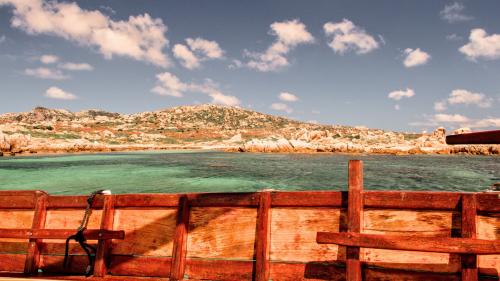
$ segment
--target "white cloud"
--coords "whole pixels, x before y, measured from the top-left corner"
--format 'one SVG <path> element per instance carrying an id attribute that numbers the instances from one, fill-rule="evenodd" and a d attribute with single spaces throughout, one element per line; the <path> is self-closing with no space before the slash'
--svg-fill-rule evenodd
<path id="1" fill-rule="evenodd" d="M 275 103 L 271 104 L 271 106 L 272 110 L 283 111 L 289 114 L 293 112 L 293 109 L 288 106 L 287 104 L 281 103 Z"/>
<path id="2" fill-rule="evenodd" d="M 47 34 L 57 36 L 77 43 L 83 46 L 96 47 L 105 58 L 110 59 L 114 56 L 124 56 L 151 63 L 158 66 L 167 67 L 170 63 L 169 59 L 161 50 L 169 43 L 164 34 L 168 29 L 159 18 L 154 19 L 148 14 L 131 16 L 126 20 L 114 21 L 98 10 L 85 10 L 73 2 L 64 2 L 36 0 L 19 1 L 15 0 L 0 0 L 0 6 L 5 5 L 13 6 L 13 16 L 11 20 L 12 26 L 23 30 L 29 34 Z"/>
<path id="3" fill-rule="evenodd" d="M 175 57 L 180 60 L 183 66 L 189 69 L 195 69 L 201 67 L 201 62 L 211 59 L 220 59 L 224 57 L 224 52 L 219 46 L 217 42 L 213 41 L 206 40 L 202 38 L 186 38 L 187 46 L 182 44 L 176 44 L 172 49 Z"/>
<path id="4" fill-rule="evenodd" d="M 1 36 L 0 37 L 0 44 L 1 44 L 6 41 L 6 37 L 7 36 L 3 35 Z"/>
<path id="5" fill-rule="evenodd" d="M 204 83 L 200 84 L 194 83 L 185 83 L 181 81 L 178 77 L 168 72 L 164 72 L 156 75 L 157 79 L 156 85 L 151 91 L 156 94 L 175 97 L 182 97 L 185 93 L 190 92 L 196 92 L 206 94 L 212 98 L 211 102 L 217 104 L 221 104 L 230 106 L 234 106 L 240 104 L 238 97 L 223 94 L 218 88 L 218 87 L 213 81 L 206 79 Z"/>
<path id="6" fill-rule="evenodd" d="M 450 23 L 454 23 L 458 22 L 467 21 L 473 19 L 473 17 L 466 15 L 463 13 L 465 8 L 463 4 L 456 2 L 454 2 L 454 3 L 446 5 L 440 13 L 442 19 L 445 20 Z"/>
<path id="7" fill-rule="evenodd" d="M 393 91 L 388 94 L 388 98 L 395 100 L 400 100 L 403 98 L 410 98 L 414 96 L 415 94 L 416 93 L 412 90 L 414 89 L 407 88 L 406 90 L 401 90 Z"/>
<path id="8" fill-rule="evenodd" d="M 294 102 L 299 100 L 299 98 L 295 95 L 288 92 L 282 92 L 281 94 L 280 92 L 279 98 L 280 100 L 290 102 Z"/>
<path id="9" fill-rule="evenodd" d="M 67 63 L 63 63 L 58 65 L 58 67 L 64 69 L 74 71 L 90 71 L 94 69 L 90 64 L 84 63 L 73 63 L 69 62 Z"/>
<path id="10" fill-rule="evenodd" d="M 71 93 L 65 91 L 57 87 L 50 87 L 50 88 L 46 90 L 45 96 L 49 98 L 56 99 L 69 100 L 73 100 L 78 98 L 77 96 Z"/>
<path id="11" fill-rule="evenodd" d="M 446 39 L 452 41 L 458 41 L 463 39 L 464 38 L 454 33 L 452 34 L 450 34 L 446 36 Z"/>
<path id="12" fill-rule="evenodd" d="M 42 62 L 44 64 L 51 64 L 55 63 L 59 61 L 59 57 L 58 57 L 54 55 L 42 55 L 40 58 L 40 62 Z"/>
<path id="13" fill-rule="evenodd" d="M 439 112 L 444 111 L 447 109 L 447 104 L 445 100 L 441 101 L 439 101 L 434 103 L 434 110 Z"/>
<path id="14" fill-rule="evenodd" d="M 427 53 L 423 51 L 419 48 L 415 49 L 408 48 L 403 51 L 406 55 L 406 57 L 403 63 L 407 68 L 425 64 L 430 60 L 431 56 Z"/>
<path id="15" fill-rule="evenodd" d="M 476 105 L 479 107 L 486 108 L 491 106 L 493 101 L 492 99 L 485 96 L 484 94 L 471 92 L 467 90 L 461 89 L 456 89 L 452 91 L 453 92 L 449 95 L 448 102 L 450 104 L 457 104 Z"/>
<path id="16" fill-rule="evenodd" d="M 303 44 L 314 43 L 314 38 L 307 30 L 306 25 L 296 19 L 295 20 L 280 22 L 275 22 L 270 25 L 271 29 L 269 33 L 277 37 L 275 42 L 263 53 L 245 51 L 245 55 L 251 59 L 245 64 L 250 68 L 265 72 L 278 70 L 289 65 L 289 61 L 286 55 L 294 48 L 298 45 Z"/>
<path id="17" fill-rule="evenodd" d="M 327 37 L 331 38 L 331 40 L 328 44 L 336 53 L 343 54 L 350 51 L 354 51 L 358 54 L 366 54 L 378 48 L 379 44 L 376 40 L 363 29 L 357 26 L 352 22 L 347 19 L 343 19 L 343 21 L 335 23 L 331 22 L 327 22 L 323 27 L 325 33 Z"/>
<path id="18" fill-rule="evenodd" d="M 462 123 L 469 122 L 469 118 L 459 114 L 435 114 L 433 118 L 433 119 L 436 122 L 449 123 Z"/>
<path id="19" fill-rule="evenodd" d="M 496 128 L 500 127 L 500 118 L 487 118 L 483 119 L 477 120 L 468 125 L 469 127 L 474 128 L 487 128 L 491 127 L 492 128 Z"/>
<path id="20" fill-rule="evenodd" d="M 459 48 L 459 51 L 466 55 L 469 59 L 473 60 L 480 59 L 490 59 L 488 60 L 500 59 L 500 34 L 496 34 L 488 35 L 484 29 L 479 28 L 471 30 L 469 38 L 469 42 L 465 45 Z"/>
<path id="21" fill-rule="evenodd" d="M 61 80 L 68 79 L 69 77 L 61 72 L 60 70 L 47 68 L 43 67 L 39 67 L 34 69 L 30 68 L 24 70 L 25 75 L 31 76 L 43 79 Z"/>

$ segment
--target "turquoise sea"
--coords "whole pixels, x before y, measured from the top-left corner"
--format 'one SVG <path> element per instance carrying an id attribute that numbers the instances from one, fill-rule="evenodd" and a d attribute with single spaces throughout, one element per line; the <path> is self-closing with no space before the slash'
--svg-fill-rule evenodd
<path id="1" fill-rule="evenodd" d="M 38 189 L 45 190 L 53 194 L 86 194 L 97 189 L 111 189 L 113 193 L 138 193 L 155 192 L 164 193 L 187 192 L 225 192 L 254 191 L 264 189 L 289 190 L 346 190 L 347 182 L 347 165 L 349 159 L 360 159 L 364 161 L 366 189 L 404 190 L 465 191 L 483 191 L 496 182 L 500 182 L 500 157 L 478 156 L 408 156 L 316 154 L 258 154 L 230 153 L 211 151 L 166 151 L 161 152 L 140 152 L 122 153 L 8 157 L 0 158 L 0 190 L 23 190 Z"/>

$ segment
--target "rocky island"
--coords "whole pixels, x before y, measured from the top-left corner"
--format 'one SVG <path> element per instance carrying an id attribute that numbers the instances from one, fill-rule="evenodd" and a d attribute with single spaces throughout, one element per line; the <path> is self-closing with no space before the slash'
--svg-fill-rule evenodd
<path id="1" fill-rule="evenodd" d="M 217 149 L 236 152 L 295 152 L 302 153 L 325 152 L 381 154 L 459 154 L 500 155 L 500 145 L 468 145 L 450 146 L 445 144 L 445 128 L 438 128 L 432 133 L 408 133 L 387 131 L 362 127 L 314 124 L 261 113 L 241 108 L 212 105 L 196 105 L 176 107 L 157 111 L 132 114 L 122 114 L 96 110 L 73 112 L 66 110 L 38 107 L 29 112 L 19 113 L 7 113 L 0 116 L 0 154 L 7 155 L 42 153 L 108 152 L 115 151 L 178 149 Z M 467 132 L 466 128 L 458 132 Z"/>

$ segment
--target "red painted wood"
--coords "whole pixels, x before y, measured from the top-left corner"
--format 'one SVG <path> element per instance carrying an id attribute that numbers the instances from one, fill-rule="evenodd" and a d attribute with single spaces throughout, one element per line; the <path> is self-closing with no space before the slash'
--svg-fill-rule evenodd
<path id="1" fill-rule="evenodd" d="M 252 275 L 253 261 L 220 260 L 192 259 L 188 259 L 186 266 L 186 273 L 189 277 L 189 280 L 193 279 L 198 280 L 214 280 L 223 281 L 246 280 L 252 280 Z"/>
<path id="2" fill-rule="evenodd" d="M 476 193 L 475 195 L 477 203 L 476 205 L 477 211 L 490 212 L 500 212 L 500 193 L 498 192 L 493 192 L 489 193 Z"/>
<path id="3" fill-rule="evenodd" d="M 87 196 L 69 196 L 49 196 L 47 208 L 51 209 L 68 208 L 80 208 L 85 209 L 87 205 Z M 102 209 L 103 205 L 103 200 L 102 196 L 97 196 L 94 201 L 92 207 L 94 209 Z"/>
<path id="4" fill-rule="evenodd" d="M 475 194 L 462 194 L 461 230 L 461 234 L 462 238 L 476 238 L 476 201 Z M 461 261 L 462 269 L 461 271 L 462 281 L 478 281 L 477 255 L 471 254 L 461 255 Z"/>
<path id="5" fill-rule="evenodd" d="M 36 195 L 38 191 L 34 191 L 26 192 L 22 190 L 20 194 L 16 194 L 15 191 L 0 191 L 0 209 L 34 209 L 35 207 L 36 199 L 37 195 Z M 40 191 L 39 193 L 44 193 Z"/>
<path id="6" fill-rule="evenodd" d="M 69 236 L 75 234 L 75 230 L 59 229 L 40 229 L 36 230 L 26 229 L 0 229 L 0 238 L 8 238 L 31 239 L 65 239 Z M 124 239 L 124 231 L 111 231 L 95 229 L 87 229 L 84 233 L 86 239 L 89 240 L 120 239 Z"/>
<path id="7" fill-rule="evenodd" d="M 267 281 L 269 278 L 269 258 L 270 260 L 269 251 L 270 243 L 269 239 L 270 233 L 270 218 L 271 198 L 271 194 L 268 192 L 261 192 L 258 212 L 257 223 L 255 255 L 255 263 L 254 280 L 259 281 Z"/>
<path id="8" fill-rule="evenodd" d="M 177 218 L 174 241 L 173 240 L 172 260 L 170 276 L 170 280 L 180 280 L 184 279 L 185 268 L 186 266 L 187 240 L 189 222 L 190 206 L 190 202 L 187 196 L 181 196 L 178 203 L 179 207 L 177 213 Z"/>
<path id="9" fill-rule="evenodd" d="M 303 191 L 287 192 L 278 191 L 274 192 L 271 192 L 271 203 L 273 207 L 298 207 L 296 206 L 305 207 L 340 207 L 343 205 L 345 206 L 347 202 L 347 194 L 342 192 L 336 191 Z"/>
<path id="10" fill-rule="evenodd" d="M 115 202 L 115 208 L 134 207 L 145 207 L 149 208 L 160 207 L 177 207 L 179 202 L 179 198 L 183 195 L 179 194 L 122 194 L 118 195 L 113 195 L 116 197 Z"/>
<path id="11" fill-rule="evenodd" d="M 24 266 L 25 266 L 26 256 L 25 254 L 10 254 L 6 253 L 0 255 L 0 272 L 4 271 L 7 272 L 23 272 Z"/>
<path id="12" fill-rule="evenodd" d="M 285 281 L 308 280 L 318 280 L 341 281 L 345 281 L 345 267 L 343 263 L 327 262 L 319 262 L 297 263 L 275 262 L 271 262 L 270 279 L 274 281 Z"/>
<path id="13" fill-rule="evenodd" d="M 500 144 L 500 130 L 493 130 L 491 131 L 487 131 L 468 133 L 463 134 L 453 135 L 446 136 L 446 143 L 451 145 L 462 144 Z"/>
<path id="14" fill-rule="evenodd" d="M 460 203 L 461 194 L 454 192 L 429 192 L 407 191 L 367 191 L 363 193 L 364 208 L 410 209 L 435 210 L 456 210 Z"/>
<path id="15" fill-rule="evenodd" d="M 24 271 L 25 274 L 30 275 L 36 273 L 40 264 L 40 251 L 42 240 L 33 238 L 29 240 L 29 241 Z M 45 224 L 46 220 L 46 216 L 47 194 L 43 192 L 37 192 L 36 197 L 36 201 L 34 213 L 32 226 L 32 230 L 44 229 Z"/>
<path id="16" fill-rule="evenodd" d="M 400 250 L 430 252 L 466 254 L 500 254 L 500 241 L 496 240 L 486 240 L 467 238 L 431 237 L 406 236 L 402 235 L 384 235 L 374 234 L 317 232 L 317 242 L 324 244 L 335 244 L 353 247 L 361 247 L 381 249 Z"/>
<path id="17" fill-rule="evenodd" d="M 347 219 L 348 217 L 347 226 L 347 232 L 359 233 L 361 230 L 363 211 L 363 166 L 362 160 L 349 160 L 348 187 L 348 196 Z M 359 257 L 360 251 L 360 247 L 347 247 L 346 254 L 346 281 L 361 281 L 362 277 L 361 263 Z M 356 246 L 355 244 L 350 246 Z"/>
<path id="18" fill-rule="evenodd" d="M 111 263 L 110 261 L 109 271 L 111 275 L 131 276 L 154 277 L 170 277 L 172 258 L 168 257 L 157 257 L 139 256 L 111 255 L 110 257 Z"/>
<path id="19" fill-rule="evenodd" d="M 108 271 L 108 257 L 110 249 L 111 244 L 111 240 L 99 240 L 97 247 L 96 253 L 96 257 L 94 265 L 94 276 L 98 277 L 102 277 L 106 275 Z M 104 195 L 104 203 L 102 216 L 101 221 L 100 229 L 107 230 L 113 230 L 114 214 L 114 205 L 115 197 L 112 195 Z"/>
<path id="20" fill-rule="evenodd" d="M 200 193 L 196 194 L 187 194 L 191 207 L 224 207 L 228 206 L 251 207 L 257 207 L 259 203 L 259 193 Z"/>

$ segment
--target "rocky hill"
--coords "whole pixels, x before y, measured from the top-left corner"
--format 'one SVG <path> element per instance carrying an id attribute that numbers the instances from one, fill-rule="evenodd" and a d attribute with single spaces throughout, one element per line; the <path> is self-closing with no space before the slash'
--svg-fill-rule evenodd
<path id="1" fill-rule="evenodd" d="M 231 151 L 252 152 L 328 152 L 405 154 L 418 153 L 454 153 L 499 154 L 499 146 L 448 146 L 444 144 L 444 130 L 441 129 L 432 134 L 409 134 L 357 127 L 321 125 L 296 121 L 240 108 L 209 105 L 176 107 L 157 111 L 132 114 L 122 114 L 96 110 L 87 110 L 79 112 L 38 107 L 29 112 L 19 113 L 9 113 L 0 115 L 0 153 L 8 155 L 23 153 L 52 153 L 139 150 L 147 149 L 214 148 Z"/>

